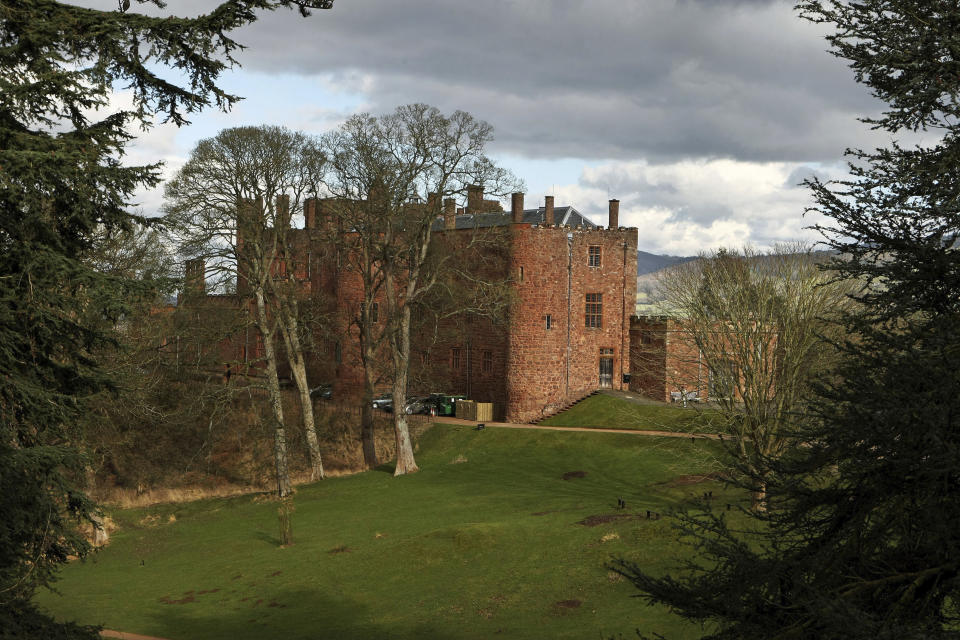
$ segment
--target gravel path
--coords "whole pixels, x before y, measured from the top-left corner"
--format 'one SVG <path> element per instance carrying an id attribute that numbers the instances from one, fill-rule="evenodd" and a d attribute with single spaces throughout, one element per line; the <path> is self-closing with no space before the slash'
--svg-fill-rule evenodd
<path id="1" fill-rule="evenodd" d="M 121 640 L 167 640 L 167 639 L 158 637 L 118 631 L 113 630 L 103 629 L 100 633 L 101 636 L 105 638 L 109 638 Z"/>
<path id="2" fill-rule="evenodd" d="M 720 440 L 721 436 L 717 434 L 676 432 L 656 430 L 621 429 L 597 427 L 573 427 L 521 424 L 497 422 L 484 422 L 485 428 L 502 428 L 563 431 L 612 433 L 645 436 Z M 435 418 L 435 424 L 449 424 L 476 427 L 478 422 L 446 417 Z"/>

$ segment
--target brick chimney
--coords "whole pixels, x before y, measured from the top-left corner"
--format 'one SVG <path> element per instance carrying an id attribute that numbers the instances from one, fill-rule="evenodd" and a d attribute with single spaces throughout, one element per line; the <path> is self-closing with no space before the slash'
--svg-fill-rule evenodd
<path id="1" fill-rule="evenodd" d="M 327 233 L 332 233 L 336 230 L 338 222 L 338 212 L 336 209 L 336 204 L 337 200 L 330 198 L 317 200 L 316 213 L 316 226 Z"/>
<path id="2" fill-rule="evenodd" d="M 438 193 L 434 192 L 429 192 L 427 200 L 427 207 L 429 212 L 435 212 L 439 205 L 439 198 Z"/>
<path id="3" fill-rule="evenodd" d="M 468 185 L 467 190 L 467 200 L 466 213 L 479 213 L 482 207 L 483 199 L 483 187 L 479 185 Z"/>
<path id="4" fill-rule="evenodd" d="M 444 200 L 444 209 L 443 216 L 445 229 L 456 229 L 456 201 L 452 198 L 448 198 Z"/>
<path id="5" fill-rule="evenodd" d="M 260 228 L 263 223 L 263 201 L 261 197 L 254 199 L 243 198 L 238 201 L 237 206 L 236 239 L 236 250 L 241 251 L 248 236 L 256 237 L 256 230 Z"/>
<path id="6" fill-rule="evenodd" d="M 205 261 L 201 258 L 194 258 L 196 259 L 187 260 L 185 264 L 185 273 L 184 292 L 193 295 L 203 295 L 205 292 Z"/>
<path id="7" fill-rule="evenodd" d="M 554 196 L 545 196 L 545 215 L 544 224 L 548 226 L 552 226 L 555 224 L 554 219 Z"/>
<path id="8" fill-rule="evenodd" d="M 611 199 L 609 202 L 609 216 L 608 229 L 619 229 L 619 200 L 615 199 Z"/>
<path id="9" fill-rule="evenodd" d="M 520 192 L 516 192 L 512 194 L 512 222 L 515 224 L 523 222 L 524 206 L 524 193 Z"/>
<path id="10" fill-rule="evenodd" d="M 289 204 L 290 200 L 289 195 L 285 195 L 277 196 L 276 200 L 275 223 L 275 228 L 281 228 L 286 229 L 290 228 L 290 209 Z"/>
<path id="11" fill-rule="evenodd" d="M 307 198 L 304 202 L 304 225 L 306 229 L 317 229 L 317 202 L 316 198 Z"/>

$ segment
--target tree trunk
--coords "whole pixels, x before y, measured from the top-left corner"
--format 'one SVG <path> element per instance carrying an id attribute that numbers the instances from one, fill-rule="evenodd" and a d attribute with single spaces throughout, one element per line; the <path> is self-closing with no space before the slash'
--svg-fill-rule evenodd
<path id="1" fill-rule="evenodd" d="M 276 352 L 273 342 L 274 334 L 270 329 L 266 309 L 263 290 L 256 290 L 257 324 L 262 336 L 267 368 L 267 383 L 274 429 L 274 452 L 275 456 L 278 496 L 283 499 L 291 493 L 282 402 L 279 385 Z"/>
<path id="2" fill-rule="evenodd" d="M 285 430 L 281 422 L 276 424 L 274 432 L 274 450 L 276 466 L 277 488 L 277 493 L 280 498 L 287 498 L 291 493 L 291 487 L 287 457 Z"/>
<path id="3" fill-rule="evenodd" d="M 768 508 L 766 485 L 766 481 L 761 481 L 754 491 L 751 492 L 751 506 L 753 511 L 760 513 L 766 512 Z"/>
<path id="4" fill-rule="evenodd" d="M 375 430 L 373 416 L 372 400 L 367 402 L 365 397 L 365 401 L 361 409 L 361 436 L 364 464 L 367 469 L 372 469 L 376 467 L 378 463 L 375 442 Z"/>
<path id="5" fill-rule="evenodd" d="M 325 478 L 317 432 L 315 426 L 315 417 L 313 411 L 313 406 L 309 388 L 307 387 L 305 369 L 300 373 L 294 371 L 294 379 L 303 378 L 303 386 L 298 381 L 298 387 L 303 425 L 306 437 L 311 465 L 311 481 L 316 481 Z M 302 361 L 298 367 L 303 369 Z M 294 368 L 292 362 L 290 368 Z"/>
<path id="6" fill-rule="evenodd" d="M 377 466 L 377 458 L 375 442 L 375 432 L 373 416 L 372 403 L 375 386 L 375 376 L 373 368 L 374 358 L 372 353 L 368 353 L 368 348 L 364 345 L 364 384 L 363 403 L 361 409 L 361 433 L 362 449 L 366 468 L 371 469 Z"/>
<path id="7" fill-rule="evenodd" d="M 324 478 L 324 474 L 315 421 L 306 370 L 305 359 L 299 337 L 296 307 L 281 300 L 277 300 L 280 319 L 280 328 L 284 341 L 291 370 L 298 392 L 302 422 L 307 442 L 311 466 L 311 482 Z"/>
<path id="8" fill-rule="evenodd" d="M 294 510 L 293 500 L 290 496 L 282 499 L 278 508 L 278 517 L 280 529 L 280 540 L 281 546 L 289 546 L 293 544 L 292 526 L 292 514 Z"/>
<path id="9" fill-rule="evenodd" d="M 393 391 L 394 411 L 394 425 L 397 455 L 396 460 L 395 477 L 419 471 L 414 456 L 404 407 L 405 401 L 405 394 L 403 390 L 406 383 L 406 376 L 405 374 L 395 382 Z M 403 386 L 397 385 L 399 381 Z"/>
<path id="10" fill-rule="evenodd" d="M 402 312 L 398 341 L 394 353 L 396 375 L 393 386 L 394 424 L 396 441 L 397 461 L 394 475 L 398 476 L 420 471 L 415 460 L 404 407 L 406 395 L 406 389 L 409 367 L 410 339 L 409 335 L 410 319 L 410 310 L 407 305 Z"/>

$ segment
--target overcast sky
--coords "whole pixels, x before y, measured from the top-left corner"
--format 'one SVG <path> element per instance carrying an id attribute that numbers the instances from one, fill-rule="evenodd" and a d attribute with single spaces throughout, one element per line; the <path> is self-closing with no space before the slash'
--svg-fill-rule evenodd
<path id="1" fill-rule="evenodd" d="M 242 66 L 222 77 L 224 88 L 247 98 L 230 113 L 204 112 L 188 128 L 157 127 L 139 138 L 129 157 L 134 161 L 164 159 L 170 174 L 184 162 L 195 142 L 226 127 L 250 124 L 277 124 L 321 134 L 357 111 L 383 113 L 409 102 L 426 102 L 446 112 L 461 108 L 495 126 L 493 156 L 527 182 L 526 206 L 542 203 L 544 195 L 555 194 L 557 205 L 571 204 L 600 224 L 606 224 L 607 199 L 620 198 L 621 224 L 639 227 L 639 249 L 686 256 L 721 246 L 757 245 L 813 237 L 805 228 L 815 220 L 802 214 L 810 195 L 796 184 L 810 174 L 841 176 L 843 149 L 884 143 L 855 119 L 882 107 L 854 78 L 843 62 L 827 54 L 823 27 L 801 21 L 792 9 L 793 0 L 590 0 L 484 0 L 335 0 L 334 8 L 305 19 L 285 9 L 267 15 L 235 36 L 249 48 L 238 56 Z M 165 13 L 196 14 L 214 2 L 169 0 Z M 156 212 L 163 198 L 157 190 L 139 198 L 145 213 Z M 113 8 L 116 0 L 83 0 L 88 7 Z"/>

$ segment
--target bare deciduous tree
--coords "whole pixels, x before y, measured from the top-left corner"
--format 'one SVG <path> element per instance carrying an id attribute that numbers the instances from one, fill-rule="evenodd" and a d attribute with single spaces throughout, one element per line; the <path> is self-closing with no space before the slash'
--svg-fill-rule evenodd
<path id="1" fill-rule="evenodd" d="M 721 418 L 723 432 L 732 436 L 735 454 L 753 477 L 763 478 L 764 461 L 780 456 L 789 443 L 788 428 L 797 411 L 801 411 L 812 381 L 827 370 L 835 354 L 828 335 L 837 329 L 832 321 L 848 303 L 849 287 L 821 268 L 810 248 L 799 245 L 783 245 L 766 256 L 746 247 L 742 252 L 724 250 L 664 271 L 659 280 L 659 290 L 674 327 L 672 352 L 676 366 L 666 372 L 677 377 L 672 383 L 684 393 L 691 392 L 690 371 L 699 365 L 706 368 L 708 379 L 706 393 Z M 765 507 L 764 485 L 759 482 L 754 495 L 754 508 Z"/>
<path id="2" fill-rule="evenodd" d="M 289 246 L 291 212 L 299 209 L 306 198 L 316 196 L 324 158 L 313 138 L 280 127 L 262 126 L 227 129 L 197 144 L 189 160 L 166 187 L 166 220 L 183 255 L 203 258 L 215 288 L 226 289 L 234 286 L 239 298 L 253 303 L 253 323 L 262 338 L 277 468 L 278 494 L 283 498 L 291 492 L 286 456 L 286 436 L 278 373 L 278 334 L 282 339 L 298 394 L 314 480 L 324 477 L 302 345 L 297 285 L 286 279 L 288 261 L 294 254 Z"/>
<path id="3" fill-rule="evenodd" d="M 392 384 L 397 460 L 395 476 L 417 471 L 404 411 L 411 356 L 411 311 L 439 287 L 454 261 L 453 256 L 431 251 L 434 225 L 441 215 L 444 200 L 465 194 L 469 184 L 483 185 L 489 193 L 504 194 L 519 187 L 511 174 L 493 164 L 485 154 L 486 145 L 492 140 L 492 126 L 459 110 L 448 116 L 427 105 L 412 103 L 379 118 L 364 114 L 351 117 L 341 128 L 326 137 L 324 146 L 328 159 L 327 188 L 334 199 L 348 265 L 359 274 L 363 285 L 363 303 L 358 314 L 365 379 L 363 427 L 366 463 L 376 462 L 372 446 L 372 423 L 368 407 L 378 376 L 383 374 Z M 371 318 L 375 301 L 383 300 L 382 325 L 376 329 Z M 386 349 L 386 371 L 379 371 L 381 344 Z"/>

